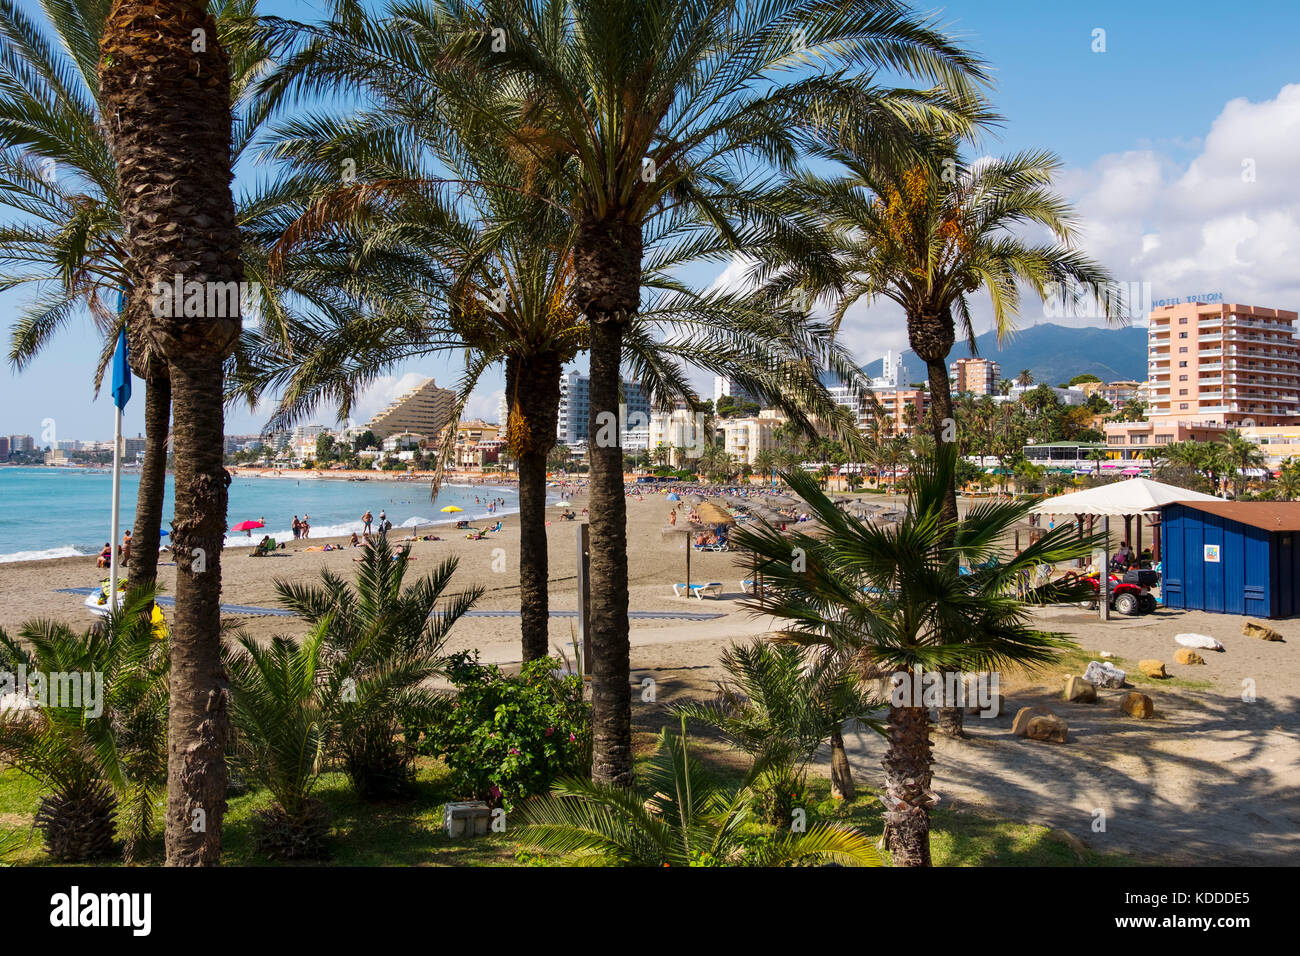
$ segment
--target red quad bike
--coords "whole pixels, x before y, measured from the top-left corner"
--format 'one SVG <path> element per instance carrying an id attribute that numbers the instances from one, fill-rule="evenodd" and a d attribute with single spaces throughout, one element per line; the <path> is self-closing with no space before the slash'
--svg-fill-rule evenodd
<path id="1" fill-rule="evenodd" d="M 1151 613 L 1157 608 L 1157 602 L 1149 587 L 1158 581 L 1159 576 L 1157 572 L 1145 570 L 1132 570 L 1125 573 L 1122 579 L 1112 572 L 1109 577 L 1110 595 L 1110 607 L 1119 613 L 1129 616 Z M 1069 573 L 1066 578 L 1077 578 L 1092 585 L 1093 597 L 1089 605 L 1092 609 L 1097 607 L 1100 595 L 1100 578 L 1097 572 L 1084 575 Z"/>

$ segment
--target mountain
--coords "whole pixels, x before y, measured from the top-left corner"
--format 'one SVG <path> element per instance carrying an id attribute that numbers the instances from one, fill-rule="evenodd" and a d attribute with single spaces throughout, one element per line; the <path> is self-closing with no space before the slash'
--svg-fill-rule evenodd
<path id="1" fill-rule="evenodd" d="M 1005 340 L 1000 349 L 993 331 L 977 336 L 978 356 L 999 361 L 1003 378 L 1013 379 L 1026 367 L 1033 373 L 1034 381 L 1057 385 L 1081 374 L 1090 373 L 1107 382 L 1121 380 L 1145 381 L 1147 377 L 1147 330 L 1144 326 L 1109 329 L 1090 327 L 1066 327 L 1050 323 L 1040 323 L 1020 330 Z M 925 364 L 909 349 L 902 353 L 909 381 L 925 381 Z M 970 348 L 960 340 L 948 356 L 949 362 L 971 356 Z M 864 373 L 870 376 L 882 375 L 882 358 L 863 366 Z"/>

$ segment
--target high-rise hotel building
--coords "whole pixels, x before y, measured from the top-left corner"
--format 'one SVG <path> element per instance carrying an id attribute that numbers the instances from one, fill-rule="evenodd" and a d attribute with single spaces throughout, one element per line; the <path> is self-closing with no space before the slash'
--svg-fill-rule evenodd
<path id="1" fill-rule="evenodd" d="M 1231 427 L 1280 425 L 1294 422 L 1300 414 L 1300 350 L 1293 327 L 1297 312 L 1233 304 L 1187 303 L 1154 308 L 1149 317 L 1149 363 L 1150 401 L 1147 417 L 1156 423 L 1214 424 Z"/>

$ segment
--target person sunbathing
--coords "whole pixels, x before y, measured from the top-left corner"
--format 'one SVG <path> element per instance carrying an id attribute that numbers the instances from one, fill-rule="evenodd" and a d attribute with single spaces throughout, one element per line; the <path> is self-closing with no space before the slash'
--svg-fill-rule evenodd
<path id="1" fill-rule="evenodd" d="M 352 532 L 350 539 L 350 547 L 356 548 L 360 546 L 360 543 L 357 532 Z"/>
<path id="2" fill-rule="evenodd" d="M 97 559 L 97 568 L 108 568 L 111 566 L 112 554 L 112 548 L 110 543 L 106 542 Z"/>

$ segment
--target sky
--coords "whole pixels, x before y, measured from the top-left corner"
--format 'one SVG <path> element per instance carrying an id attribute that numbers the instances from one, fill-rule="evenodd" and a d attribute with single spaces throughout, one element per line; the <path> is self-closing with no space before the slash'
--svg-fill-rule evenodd
<path id="1" fill-rule="evenodd" d="M 996 155 L 1029 149 L 1049 149 L 1063 159 L 1057 189 L 1074 203 L 1080 222 L 1080 246 L 1122 282 L 1144 284 L 1153 299 L 1222 291 L 1224 301 L 1300 310 L 1300 67 L 1294 53 L 1300 10 L 1295 0 L 1241 0 L 1232 4 L 1161 0 L 1035 2 L 1031 0 L 963 0 L 936 7 L 917 3 L 987 61 L 996 79 L 991 98 L 1005 122 L 977 145 L 976 153 Z M 21 374 L 0 368 L 0 434 L 24 433 L 90 440 L 112 437 L 113 408 L 106 391 L 93 400 L 91 382 L 99 344 L 89 318 L 78 319 Z M 902 316 L 891 304 L 851 309 L 840 334 L 863 364 L 907 345 Z M 410 364 L 379 382 L 364 395 L 352 418 L 363 422 L 403 390 L 430 376 L 449 386 L 457 377 L 457 361 L 452 358 Z M 486 376 L 467 413 L 496 420 L 502 377 Z M 227 434 L 258 433 L 265 420 L 245 407 L 228 412 Z M 274 0 L 266 8 L 274 14 L 310 19 L 320 5 L 309 0 Z M 30 292 L 0 292 L 0 323 L 7 334 L 14 315 Z M 1022 327 L 1045 321 L 1082 324 L 1090 320 L 1049 318 L 1037 303 L 1026 302 L 1017 323 Z M 125 434 L 143 431 L 142 387 L 125 413 Z M 734 282 L 745 266 L 739 262 L 697 277 L 701 284 Z M 976 297 L 973 317 L 977 333 L 989 328 L 987 300 Z M 332 425 L 333 410 L 321 409 L 313 420 Z M 711 396 L 711 383 L 699 376 L 700 391 Z M 36 0 L 19 0 L 21 7 L 35 11 Z"/>

